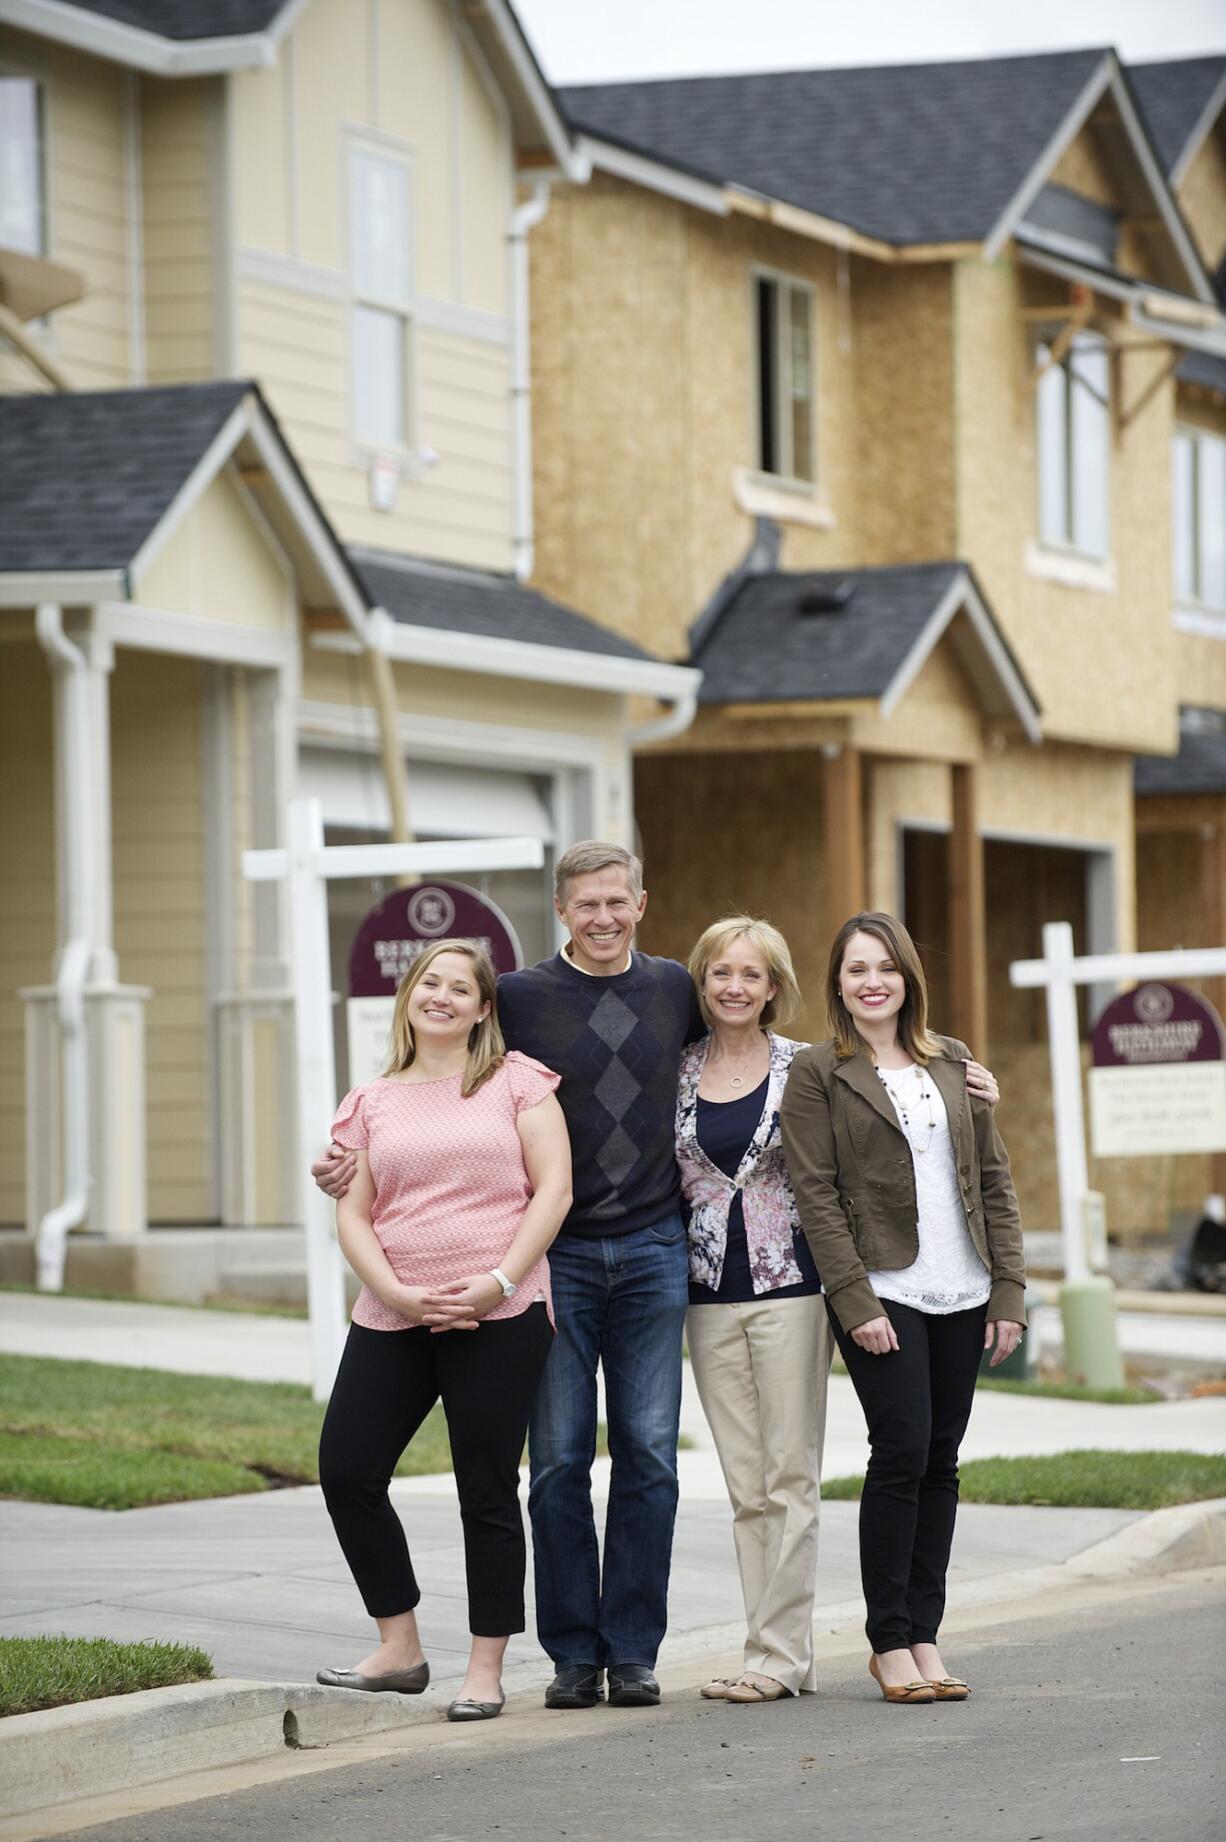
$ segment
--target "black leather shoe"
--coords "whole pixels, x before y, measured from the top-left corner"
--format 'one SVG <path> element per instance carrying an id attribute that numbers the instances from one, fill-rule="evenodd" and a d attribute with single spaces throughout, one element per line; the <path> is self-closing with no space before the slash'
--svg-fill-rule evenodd
<path id="1" fill-rule="evenodd" d="M 545 1707 L 556 1709 L 575 1709 L 590 1708 L 604 1699 L 604 1670 L 598 1666 L 585 1664 L 560 1668 L 545 1693 Z"/>
<path id="2" fill-rule="evenodd" d="M 657 1706 L 661 1698 L 660 1686 L 652 1670 L 647 1666 L 636 1664 L 610 1664 L 608 1672 L 610 1706 Z"/>

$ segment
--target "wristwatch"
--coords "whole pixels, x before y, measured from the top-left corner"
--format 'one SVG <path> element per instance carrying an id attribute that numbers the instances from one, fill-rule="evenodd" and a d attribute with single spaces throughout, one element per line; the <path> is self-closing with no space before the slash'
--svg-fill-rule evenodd
<path id="1" fill-rule="evenodd" d="M 490 1275 L 495 1278 L 501 1289 L 504 1298 L 509 1299 L 514 1296 L 518 1289 L 517 1285 L 511 1281 L 500 1268 L 493 1268 Z"/>

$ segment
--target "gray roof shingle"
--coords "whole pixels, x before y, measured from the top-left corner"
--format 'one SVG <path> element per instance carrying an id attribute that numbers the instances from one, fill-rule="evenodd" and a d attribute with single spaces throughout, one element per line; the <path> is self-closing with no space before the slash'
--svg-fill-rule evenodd
<path id="1" fill-rule="evenodd" d="M 0 572 L 122 569 L 130 564 L 232 411 L 255 386 L 243 380 L 129 390 L 0 396 Z"/>
<path id="2" fill-rule="evenodd" d="M 956 577 L 965 573 L 965 565 L 951 561 L 838 572 L 766 572 L 746 578 L 708 635 L 699 641 L 692 662 L 704 671 L 701 703 L 828 700 L 881 697 Z M 843 605 L 823 612 L 817 604 L 837 599 L 849 588 L 850 594 Z"/>
<path id="3" fill-rule="evenodd" d="M 1133 65 L 1129 66 L 1129 74 L 1165 172 L 1169 176 L 1226 70 L 1225 54 Z"/>
<path id="4" fill-rule="evenodd" d="M 1190 352 L 1180 362 L 1176 373 L 1178 381 L 1226 394 L 1226 359 L 1209 353 Z"/>
<path id="5" fill-rule="evenodd" d="M 1140 756 L 1134 759 L 1134 788 L 1138 796 L 1176 794 L 1193 795 L 1226 791 L 1226 713 L 1185 712 L 1181 730 L 1179 752 L 1173 757 Z M 1187 726 L 1187 716 L 1193 716 L 1193 726 Z"/>
<path id="6" fill-rule="evenodd" d="M 74 10 L 92 14 L 175 41 L 253 35 L 267 31 L 288 0 L 68 0 Z"/>
<path id="7" fill-rule="evenodd" d="M 620 658 L 654 661 L 656 656 L 576 611 L 526 586 L 510 575 L 447 569 L 396 553 L 356 548 L 349 552 L 350 560 L 373 603 L 383 607 L 394 620 L 406 624 Z"/>
<path id="8" fill-rule="evenodd" d="M 1037 161 L 1107 52 L 1092 50 L 905 66 L 799 71 L 572 87 L 558 93 L 575 127 L 717 182 L 734 184 L 824 215 L 893 244 L 974 240 L 986 237 Z"/>

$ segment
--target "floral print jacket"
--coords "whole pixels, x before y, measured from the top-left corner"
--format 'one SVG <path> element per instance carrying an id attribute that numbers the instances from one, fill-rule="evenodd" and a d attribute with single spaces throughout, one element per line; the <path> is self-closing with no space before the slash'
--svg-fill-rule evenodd
<path id="1" fill-rule="evenodd" d="M 712 1039 L 708 1036 L 688 1046 L 683 1053 L 679 1078 L 675 1145 L 684 1196 L 692 1208 L 687 1236 L 691 1278 L 716 1290 L 721 1282 L 726 1250 L 728 1216 L 734 1193 L 741 1191 L 752 1282 L 755 1296 L 801 1282 L 803 1275 L 795 1258 L 794 1238 L 801 1228 L 780 1142 L 780 1105 L 793 1057 L 805 1044 L 768 1032 L 770 1059 L 767 1094 L 762 1116 L 734 1178 L 729 1178 L 706 1155 L 697 1141 L 698 1086 Z"/>

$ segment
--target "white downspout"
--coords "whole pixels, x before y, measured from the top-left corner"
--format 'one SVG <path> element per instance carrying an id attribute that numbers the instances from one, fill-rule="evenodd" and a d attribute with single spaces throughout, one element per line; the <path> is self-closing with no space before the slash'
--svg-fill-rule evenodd
<path id="1" fill-rule="evenodd" d="M 43 1216 L 36 1233 L 37 1286 L 41 1291 L 62 1291 L 68 1232 L 85 1220 L 90 1187 L 88 1054 L 84 995 L 91 962 L 93 882 L 90 861 L 88 759 L 90 724 L 89 666 L 83 652 L 65 637 L 60 605 L 46 602 L 37 608 L 36 632 L 54 674 L 66 677 L 56 734 L 63 775 L 64 943 L 55 978 L 62 1059 L 62 1201 Z"/>
<path id="2" fill-rule="evenodd" d="M 627 739 L 631 749 L 671 738 L 681 733 L 689 727 L 695 717 L 699 685 L 692 687 L 673 700 L 669 709 L 660 716 L 630 728 Z"/>
<path id="3" fill-rule="evenodd" d="M 534 518 L 532 465 L 530 315 L 528 233 L 545 218 L 550 202 L 549 180 L 535 182 L 531 197 L 515 209 L 511 216 L 509 236 L 513 322 L 510 384 L 514 457 L 514 574 L 519 581 L 529 580 L 534 570 Z"/>

